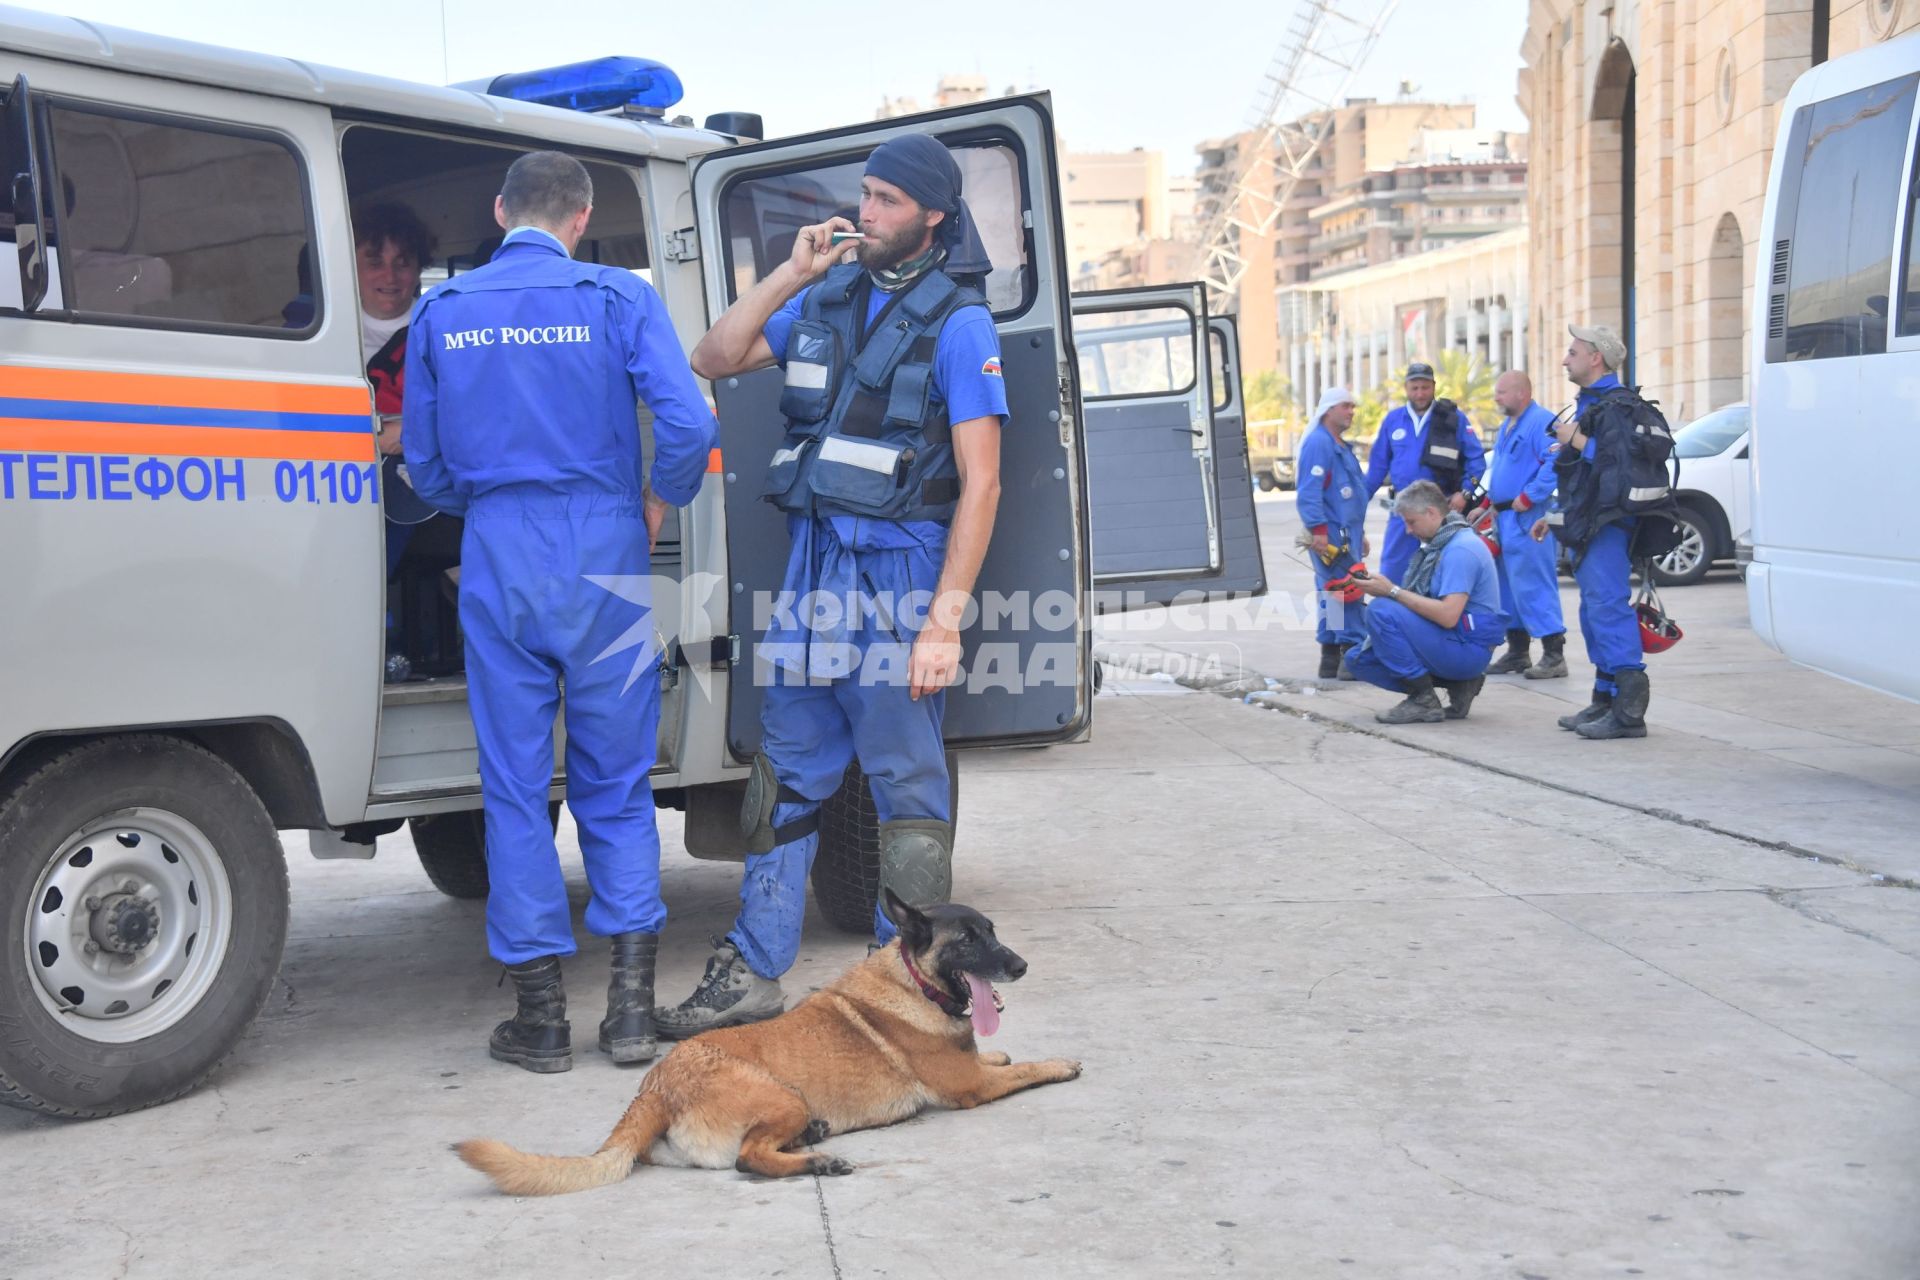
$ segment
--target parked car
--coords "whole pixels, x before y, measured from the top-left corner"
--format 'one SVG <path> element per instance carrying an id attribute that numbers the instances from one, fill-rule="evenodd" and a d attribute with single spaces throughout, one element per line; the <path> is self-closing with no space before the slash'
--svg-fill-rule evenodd
<path id="1" fill-rule="evenodd" d="M 1749 460 L 1750 409 L 1746 403 L 1732 403 L 1692 421 L 1675 433 L 1675 454 L 1679 461 L 1679 483 L 1675 493 L 1685 534 L 1676 548 L 1654 562 L 1654 579 L 1660 586 L 1685 585 L 1700 581 L 1714 564 L 1735 561 L 1735 544 L 1748 538 L 1750 521 Z"/>

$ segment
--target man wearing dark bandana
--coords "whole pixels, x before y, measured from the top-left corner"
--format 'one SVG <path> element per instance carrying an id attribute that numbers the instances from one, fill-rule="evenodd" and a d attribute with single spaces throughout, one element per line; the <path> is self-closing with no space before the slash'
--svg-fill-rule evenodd
<path id="1" fill-rule="evenodd" d="M 738 916 L 689 1000 L 657 1015 L 660 1034 L 678 1037 L 776 1015 L 785 1004 L 779 978 L 797 959 L 808 872 L 818 847 L 818 810 L 856 758 L 868 778 L 880 826 L 881 884 L 915 906 L 947 900 L 951 887 L 950 785 L 941 730 L 945 688 L 958 676 L 960 627 L 990 538 L 999 498 L 999 435 L 1007 408 L 998 337 L 979 287 L 991 267 L 961 192 L 961 170 L 944 146 L 930 137 L 904 134 L 871 153 L 862 180 L 857 225 L 839 216 L 799 230 L 791 256 L 729 307 L 692 353 L 694 371 L 714 380 L 778 364 L 785 370 L 786 437 L 772 458 L 763 495 L 787 514 L 792 546 L 781 596 L 790 602 L 825 598 L 853 608 L 777 610 L 760 650 L 770 661 L 762 720 L 763 752 L 755 761 L 742 820 L 749 847 Z M 876 906 L 876 938 L 890 940 L 894 926 Z M 835 231 L 862 235 L 835 245 Z"/>

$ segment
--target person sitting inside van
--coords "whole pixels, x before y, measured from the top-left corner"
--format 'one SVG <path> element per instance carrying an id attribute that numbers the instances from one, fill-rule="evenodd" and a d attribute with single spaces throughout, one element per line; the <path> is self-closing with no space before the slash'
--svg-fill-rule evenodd
<path id="1" fill-rule="evenodd" d="M 420 218 L 406 205 L 382 202 L 354 212 L 353 219 L 363 355 L 381 425 L 377 445 L 384 458 L 400 456 L 403 391 L 408 322 L 419 295 L 421 272 L 433 253 L 434 237 Z M 401 509 L 422 507 L 405 486 L 394 465 L 386 467 L 382 495 L 388 518 L 386 525 L 387 575 L 392 577 L 410 541 L 414 524 L 427 513 L 408 516 Z M 407 657 L 393 648 L 389 613 L 388 681 L 405 680 L 411 673 Z"/>

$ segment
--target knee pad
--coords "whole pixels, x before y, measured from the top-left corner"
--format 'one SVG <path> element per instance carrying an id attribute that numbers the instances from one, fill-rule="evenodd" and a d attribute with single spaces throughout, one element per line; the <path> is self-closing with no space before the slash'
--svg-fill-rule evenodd
<path id="1" fill-rule="evenodd" d="M 753 759 L 743 798 L 739 824 L 748 854 L 765 854 L 778 846 L 819 830 L 819 813 L 817 803 L 778 782 L 771 759 L 759 752 Z M 783 801 L 814 806 L 810 812 L 778 827 L 773 824 L 775 805 Z"/>
<path id="2" fill-rule="evenodd" d="M 881 890 L 889 889 L 907 904 L 919 908 L 949 902 L 952 885 L 951 869 L 952 823 L 932 819 L 908 818 L 879 823 Z"/>

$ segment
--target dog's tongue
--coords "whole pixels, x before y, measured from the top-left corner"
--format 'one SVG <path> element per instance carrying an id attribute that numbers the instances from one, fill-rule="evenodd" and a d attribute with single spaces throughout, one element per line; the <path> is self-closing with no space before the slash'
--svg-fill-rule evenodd
<path id="1" fill-rule="evenodd" d="M 978 976 L 968 973 L 966 977 L 970 990 L 972 1023 L 977 1036 L 992 1036 L 1000 1025 L 1000 1012 L 993 989 L 990 984 Z"/>

